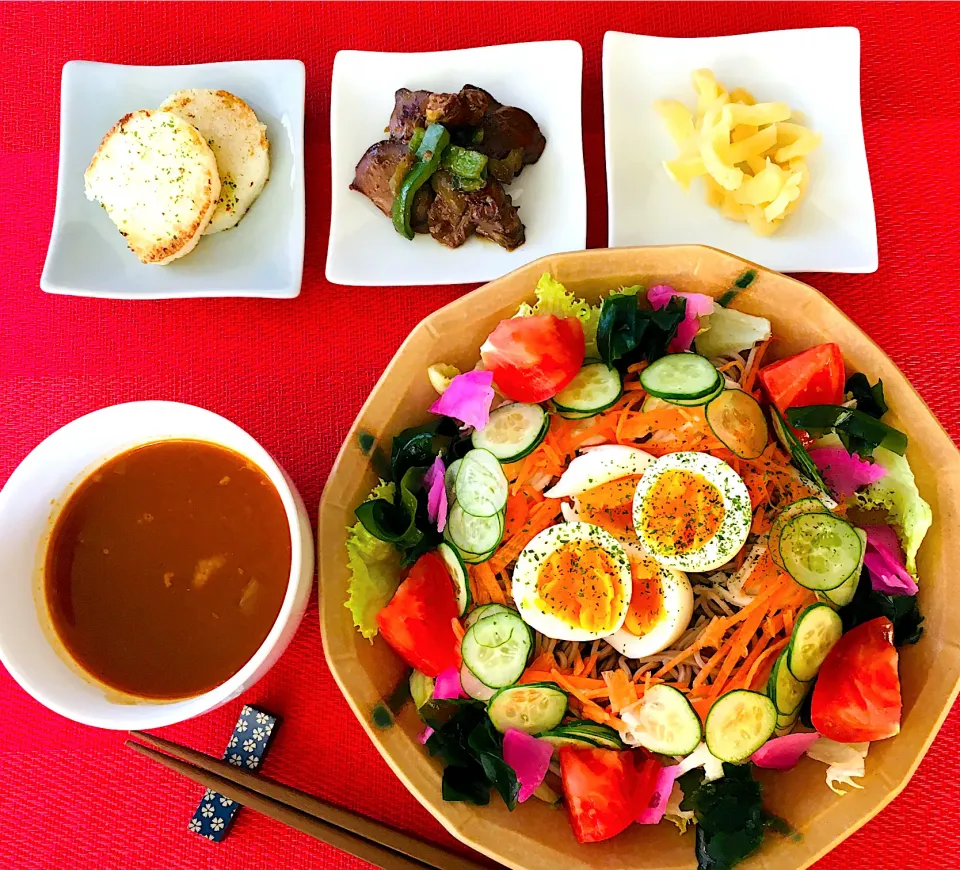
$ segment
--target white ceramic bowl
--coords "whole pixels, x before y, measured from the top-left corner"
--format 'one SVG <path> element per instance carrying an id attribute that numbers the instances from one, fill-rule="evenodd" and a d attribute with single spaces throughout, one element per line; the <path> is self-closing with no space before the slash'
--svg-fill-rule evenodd
<path id="1" fill-rule="evenodd" d="M 182 403 L 146 401 L 110 406 L 76 419 L 51 435 L 33 450 L 15 470 L 0 493 L 0 660 L 21 686 L 40 703 L 70 719 L 98 727 L 123 730 L 157 728 L 194 717 L 230 701 L 261 678 L 280 656 L 296 631 L 305 610 L 313 580 L 314 555 L 312 531 L 303 502 L 290 479 L 265 450 L 244 430 L 215 413 Z M 291 566 L 287 589 L 278 618 L 258 651 L 233 677 L 211 691 L 193 698 L 172 702 L 122 700 L 81 672 L 56 645 L 42 595 L 42 567 L 44 551 L 55 515 L 71 492 L 91 471 L 114 456 L 139 445 L 166 439 L 195 439 L 222 445 L 250 459 L 266 473 L 280 495 L 288 519 L 291 542 Z"/>

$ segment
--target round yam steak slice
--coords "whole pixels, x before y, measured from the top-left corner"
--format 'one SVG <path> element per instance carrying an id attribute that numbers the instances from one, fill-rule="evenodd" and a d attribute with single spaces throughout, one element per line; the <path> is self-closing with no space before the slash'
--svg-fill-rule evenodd
<path id="1" fill-rule="evenodd" d="M 160 106 L 161 110 L 172 112 L 197 128 L 212 149 L 216 159 L 221 181 L 221 191 L 216 209 L 205 233 L 211 234 L 235 227 L 260 194 L 269 178 L 270 166 L 269 145 L 264 124 L 260 123 L 254 111 L 240 98 L 224 90 L 191 89 L 175 92 Z"/>
<path id="2" fill-rule="evenodd" d="M 172 113 L 156 110 L 141 110 L 125 116 L 106 134 L 84 175 L 86 198 L 99 201 L 141 262 L 149 264 L 166 264 L 187 254 L 194 248 L 213 215 L 222 188 L 213 151 L 194 126 Z"/>

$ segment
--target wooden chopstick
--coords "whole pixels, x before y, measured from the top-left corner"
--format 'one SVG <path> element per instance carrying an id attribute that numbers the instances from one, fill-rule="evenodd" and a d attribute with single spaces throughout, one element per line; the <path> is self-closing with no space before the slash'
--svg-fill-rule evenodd
<path id="1" fill-rule="evenodd" d="M 387 870 L 485 870 L 484 866 L 464 856 L 455 854 L 263 776 L 254 774 L 176 743 L 141 732 L 131 732 L 141 743 L 126 741 L 129 747 L 198 783 L 261 813 Z"/>

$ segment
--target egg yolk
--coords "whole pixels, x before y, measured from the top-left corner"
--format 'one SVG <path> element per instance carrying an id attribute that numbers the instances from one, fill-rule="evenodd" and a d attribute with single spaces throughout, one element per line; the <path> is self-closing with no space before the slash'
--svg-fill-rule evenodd
<path id="1" fill-rule="evenodd" d="M 661 474 L 645 496 L 642 520 L 642 532 L 649 540 L 657 542 L 663 549 L 678 554 L 698 551 L 716 535 L 724 520 L 725 510 L 722 496 L 719 490 L 703 476 L 683 469 L 671 469 Z"/>
<path id="2" fill-rule="evenodd" d="M 640 479 L 640 475 L 632 475 L 605 483 L 584 492 L 577 496 L 578 515 L 581 521 L 596 525 L 615 535 L 626 533 L 633 534 L 632 506 L 637 485 Z"/>
<path id="3" fill-rule="evenodd" d="M 594 632 L 611 630 L 622 611 L 622 593 L 620 588 L 618 567 L 606 550 L 591 541 L 578 540 L 564 543 L 545 558 L 539 569 L 537 583 L 538 605 L 541 610 L 556 617 L 569 625 Z"/>
<path id="4" fill-rule="evenodd" d="M 623 627 L 635 636 L 642 636 L 648 633 L 665 615 L 661 578 L 659 569 L 652 560 L 632 562 L 632 592 L 629 609 Z"/>

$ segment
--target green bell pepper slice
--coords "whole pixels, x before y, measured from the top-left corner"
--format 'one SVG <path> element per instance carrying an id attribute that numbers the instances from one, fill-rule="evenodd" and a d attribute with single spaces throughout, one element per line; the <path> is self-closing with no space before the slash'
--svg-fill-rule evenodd
<path id="1" fill-rule="evenodd" d="M 395 196 L 392 208 L 392 221 L 396 231 L 411 241 L 415 237 L 411 224 L 411 218 L 414 198 L 417 192 L 440 167 L 443 153 L 450 140 L 449 131 L 441 124 L 430 124 L 426 129 L 421 142 L 415 153 L 415 161 L 405 176 Z"/>
<path id="2" fill-rule="evenodd" d="M 484 178 L 488 160 L 488 156 L 479 152 L 454 145 L 449 145 L 445 150 L 442 157 L 442 167 L 448 170 L 454 175 L 463 179 L 480 179 Z"/>

